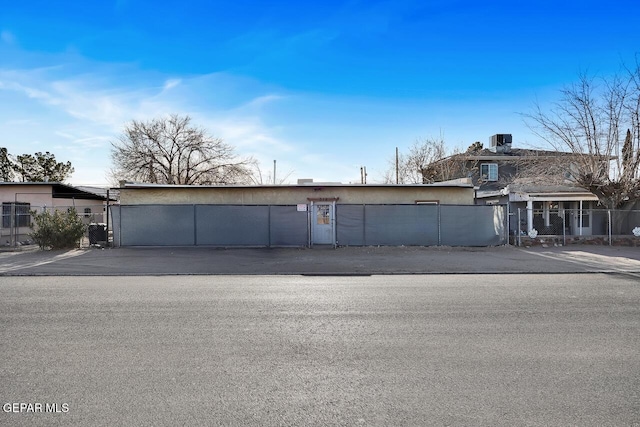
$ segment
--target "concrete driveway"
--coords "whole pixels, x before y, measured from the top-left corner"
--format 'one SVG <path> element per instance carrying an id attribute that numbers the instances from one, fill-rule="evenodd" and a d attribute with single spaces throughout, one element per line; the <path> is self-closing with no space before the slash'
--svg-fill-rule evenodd
<path id="1" fill-rule="evenodd" d="M 64 252 L 42 251 L 0 253 L 0 275 L 133 275 L 198 274 L 267 274 L 352 275 L 385 274 L 428 274 L 563 273 L 614 272 L 640 276 L 640 248 L 597 246 L 562 247 L 521 249 L 514 247 L 465 248 L 439 247 L 351 247 L 331 248 L 227 249 L 200 247 L 151 247 L 77 250 Z"/>

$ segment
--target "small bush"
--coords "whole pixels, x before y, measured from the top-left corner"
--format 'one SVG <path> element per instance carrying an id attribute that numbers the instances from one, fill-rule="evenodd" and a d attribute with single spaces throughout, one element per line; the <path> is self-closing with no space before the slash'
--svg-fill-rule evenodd
<path id="1" fill-rule="evenodd" d="M 57 249 L 75 248 L 79 246 L 79 241 L 84 234 L 86 228 L 74 207 L 65 212 L 55 210 L 52 214 L 51 211 L 45 211 L 41 213 L 31 212 L 35 223 L 31 225 L 32 230 L 31 237 L 39 246 L 43 250 L 48 248 Z"/>

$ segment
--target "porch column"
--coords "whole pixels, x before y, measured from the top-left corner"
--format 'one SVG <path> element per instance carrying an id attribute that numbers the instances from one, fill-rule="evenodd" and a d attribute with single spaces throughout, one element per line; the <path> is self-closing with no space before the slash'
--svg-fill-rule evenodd
<path id="1" fill-rule="evenodd" d="M 527 204 L 527 232 L 530 232 L 533 228 L 533 201 L 528 199 Z"/>
<path id="2" fill-rule="evenodd" d="M 546 201 L 544 202 L 543 203 L 543 211 L 544 225 L 548 227 L 549 225 L 550 227 L 550 202 Z"/>
<path id="3" fill-rule="evenodd" d="M 580 200 L 579 205 L 579 214 L 578 223 L 579 231 L 579 235 L 582 236 L 583 232 L 582 228 L 583 226 L 582 222 L 583 208 L 583 202 L 584 201 Z"/>

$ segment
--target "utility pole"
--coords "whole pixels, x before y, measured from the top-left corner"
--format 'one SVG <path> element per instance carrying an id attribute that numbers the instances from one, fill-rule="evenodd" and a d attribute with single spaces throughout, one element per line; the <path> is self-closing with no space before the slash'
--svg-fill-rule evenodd
<path id="1" fill-rule="evenodd" d="M 367 177 L 366 166 L 361 166 L 363 167 L 360 167 L 361 180 L 361 184 L 366 184 L 367 182 Z"/>
<path id="2" fill-rule="evenodd" d="M 276 185 L 276 160 L 274 158 L 273 162 L 274 164 L 273 177 L 273 185 Z"/>

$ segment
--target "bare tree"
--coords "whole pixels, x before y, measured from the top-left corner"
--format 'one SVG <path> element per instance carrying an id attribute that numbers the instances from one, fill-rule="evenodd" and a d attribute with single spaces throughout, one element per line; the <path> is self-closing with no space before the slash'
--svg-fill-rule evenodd
<path id="1" fill-rule="evenodd" d="M 566 176 L 571 178 L 576 185 L 587 189 L 597 196 L 602 204 L 609 208 L 619 208 L 629 201 L 640 197 L 639 169 L 640 165 L 640 64 L 637 60 L 635 69 L 625 68 L 624 73 L 610 78 L 597 79 L 582 74 L 578 82 L 563 89 L 561 99 L 547 112 L 538 103 L 532 113 L 524 115 L 531 123 L 529 127 L 558 151 L 567 151 L 571 153 L 564 164 Z"/>
<path id="2" fill-rule="evenodd" d="M 451 172 L 448 167 L 450 165 L 440 162 L 448 156 L 445 145 L 444 139 L 441 137 L 437 139 L 433 138 L 428 138 L 416 140 L 410 148 L 408 153 L 399 153 L 397 164 L 398 184 L 416 184 L 429 183 L 453 179 Z M 390 162 L 390 166 L 385 174 L 384 179 L 385 183 L 396 183 L 396 162 L 395 158 Z"/>
<path id="3" fill-rule="evenodd" d="M 273 172 L 263 172 L 258 161 L 253 163 L 252 168 L 251 183 L 255 185 L 284 185 L 294 172 L 293 170 L 289 171 L 282 175 L 278 174 L 274 183 Z"/>
<path id="4" fill-rule="evenodd" d="M 191 125 L 190 116 L 180 116 L 175 114 L 165 118 L 157 118 L 147 121 L 133 121 L 126 126 L 118 141 L 112 144 L 112 159 L 114 166 L 112 173 L 119 178 L 152 183 L 194 185 L 251 183 L 251 169 L 252 159 L 239 159 L 234 153 L 233 147 L 225 143 L 222 139 L 209 136 L 205 130 Z"/>

